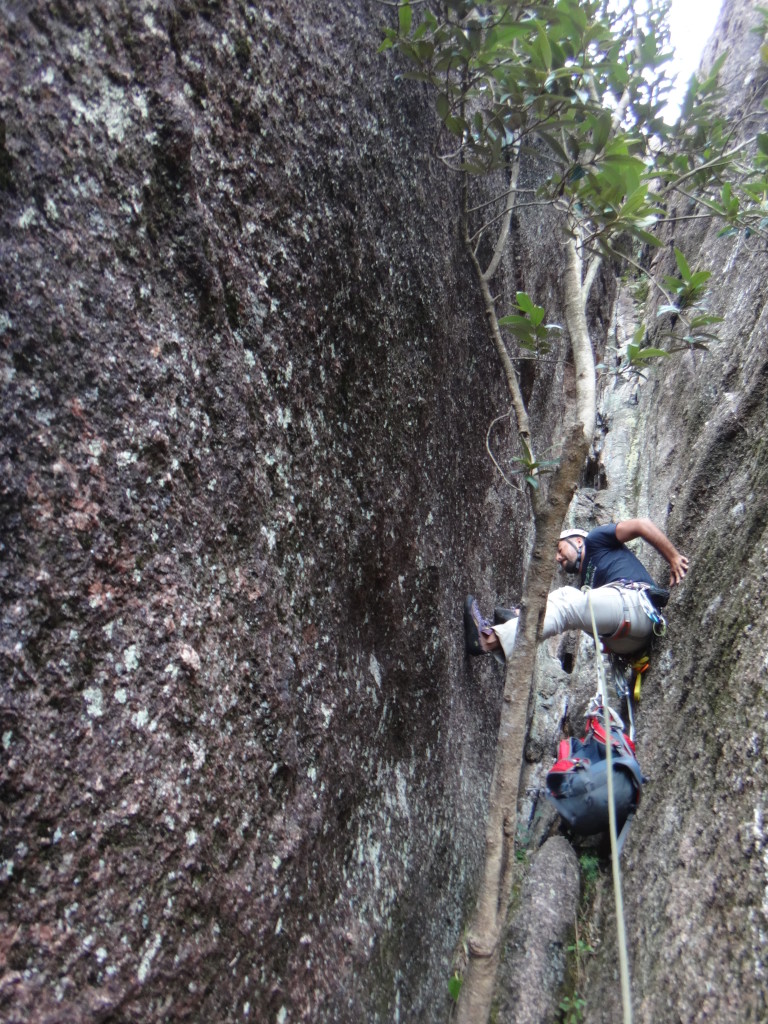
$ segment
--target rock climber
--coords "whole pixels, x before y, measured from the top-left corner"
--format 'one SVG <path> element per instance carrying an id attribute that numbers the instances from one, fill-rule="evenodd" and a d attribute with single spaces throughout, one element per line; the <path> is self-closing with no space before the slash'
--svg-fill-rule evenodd
<path id="1" fill-rule="evenodd" d="M 581 529 L 565 529 L 558 539 L 556 561 L 568 574 L 579 574 L 579 587 L 565 586 L 552 591 L 548 596 L 541 638 L 545 639 L 567 630 L 579 628 L 592 635 L 591 601 L 598 633 L 606 647 L 619 654 L 637 653 L 645 648 L 660 617 L 658 611 L 666 602 L 667 592 L 658 588 L 641 562 L 624 544 L 639 537 L 655 548 L 670 565 L 670 586 L 674 587 L 684 579 L 688 570 L 688 558 L 679 552 L 663 532 L 648 518 L 637 518 L 600 526 L 588 532 Z M 499 660 L 512 654 L 518 625 L 518 609 L 496 609 L 493 623 L 484 618 L 473 596 L 467 596 L 464 614 L 466 649 L 471 655 L 494 654 Z"/>

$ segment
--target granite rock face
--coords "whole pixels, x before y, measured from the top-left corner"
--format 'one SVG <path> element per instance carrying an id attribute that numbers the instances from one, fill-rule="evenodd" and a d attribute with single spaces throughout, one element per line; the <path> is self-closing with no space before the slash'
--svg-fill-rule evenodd
<path id="1" fill-rule="evenodd" d="M 449 1007 L 447 980 L 482 861 L 483 825 L 502 682 L 498 666 L 467 664 L 459 628 L 463 595 L 470 586 L 493 601 L 495 580 L 520 580 L 526 524 L 497 486 L 482 440 L 506 401 L 454 231 L 455 184 L 424 143 L 437 127 L 422 89 L 396 80 L 390 61 L 376 54 L 384 11 L 376 3 L 84 2 L 5 3 L 0 21 L 0 374 L 2 805 L 0 925 L 0 1016 L 8 1022 L 205 1020 L 312 1021 L 441 1020 Z"/>
<path id="2" fill-rule="evenodd" d="M 375 55 L 385 11 L 374 2 L 183 0 L 6 2 L 0 22 L 0 683 L 0 1017 L 8 1022 L 311 1021 L 444 1021 L 451 1011 L 447 988 L 482 868 L 485 816 L 503 676 L 493 660 L 464 658 L 459 613 L 468 589 L 488 607 L 517 600 L 529 541 L 524 501 L 502 486 L 482 448 L 490 422 L 509 408 L 454 224 L 457 186 L 426 143 L 437 127 L 422 87 L 395 79 L 392 58 Z M 672 363 L 636 394 L 616 396 L 642 428 L 621 438 L 629 483 L 623 496 L 612 493 L 608 455 L 584 476 L 596 517 L 650 513 L 692 558 L 692 574 L 670 609 L 670 635 L 646 687 L 637 748 L 650 782 L 624 855 L 638 1019 L 748 1021 L 765 1019 L 765 714 L 765 256 L 711 233 L 687 239 L 715 262 L 730 342 L 707 355 Z M 591 684 L 573 671 L 575 641 L 551 644 L 528 748 L 530 815 L 562 719 Z M 528 289 L 557 321 L 557 241 L 536 218 L 515 223 L 503 289 Z M 557 436 L 568 366 L 557 345 L 547 360 L 521 368 L 541 451 Z M 759 98 L 766 81 L 747 30 L 751 5 L 730 2 L 720 27 L 724 43 L 747 40 L 743 60 L 726 64 L 733 97 Z M 587 991 L 590 1021 L 618 1019 L 610 924 Z M 611 290 L 607 280 L 589 310 L 599 345 L 608 331 Z M 551 871 L 572 874 L 572 854 L 560 841 L 546 847 Z M 525 888 L 528 914 L 547 904 L 547 886 Z M 557 949 L 540 974 L 556 986 L 563 969 Z M 498 424 L 491 440 L 503 452 L 510 428 Z"/>
<path id="3" fill-rule="evenodd" d="M 638 716 L 638 756 L 649 781 L 623 856 L 624 888 L 635 1020 L 640 1024 L 674 1021 L 684 1024 L 713 1020 L 729 1024 L 756 1024 L 768 1019 L 766 937 L 768 933 L 766 801 L 764 780 L 768 768 L 766 560 L 768 556 L 768 480 L 766 453 L 766 411 L 768 407 L 768 281 L 765 243 L 741 234 L 718 238 L 719 225 L 680 222 L 674 239 L 696 264 L 713 271 L 710 307 L 725 317 L 719 345 L 663 364 L 634 396 L 637 428 L 626 455 L 631 510 L 660 522 L 691 562 L 689 576 L 669 602 L 669 634 L 656 653 Z M 749 30 L 760 21 L 752 3 L 726 3 L 704 65 L 725 48 L 730 52 L 722 73 L 734 126 L 751 110 L 759 109 L 768 86 L 768 71 L 758 56 L 759 38 Z M 616 952 L 610 924 L 586 994 L 589 1020 L 599 1024 L 620 1018 Z M 671 252 L 659 257 L 658 269 L 674 273 Z M 663 579 L 663 561 L 655 560 L 654 570 Z"/>

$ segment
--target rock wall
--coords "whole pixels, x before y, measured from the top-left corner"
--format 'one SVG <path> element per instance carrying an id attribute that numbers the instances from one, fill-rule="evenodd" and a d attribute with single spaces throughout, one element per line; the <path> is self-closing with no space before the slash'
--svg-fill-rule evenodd
<path id="1" fill-rule="evenodd" d="M 492 659 L 469 665 L 458 626 L 463 595 L 470 588 L 488 605 L 518 597 L 528 536 L 524 503 L 500 485 L 482 446 L 490 422 L 509 407 L 454 230 L 455 183 L 425 143 L 436 130 L 426 94 L 375 52 L 385 11 L 374 2 L 187 0 L 6 3 L 0 23 L 0 516 L 0 677 L 3 689 L 0 732 L 0 1014 L 5 1021 L 441 1021 L 451 1011 L 447 989 L 483 859 L 485 807 L 503 679 Z M 692 558 L 692 573 L 670 609 L 670 637 L 645 688 L 638 748 L 650 781 L 624 857 L 637 1019 L 757 1021 L 766 1017 L 763 950 L 766 931 L 765 684 L 765 256 L 753 240 L 716 240 L 714 231 L 686 238 L 716 262 L 715 303 L 729 313 L 724 345 L 662 368 L 631 400 L 642 435 L 623 441 L 631 485 L 618 497 L 597 462 L 588 472 L 590 515 L 651 514 Z M 572 649 L 552 645 L 531 739 L 530 814 L 553 730 L 586 685 L 570 675 Z M 516 223 L 504 288 L 531 290 L 557 320 L 556 247 L 530 258 L 541 222 Z M 720 44 L 744 48 L 725 66 L 735 105 L 762 99 L 766 78 L 747 28 L 753 7 L 738 0 L 723 12 Z M 544 449 L 558 432 L 551 401 L 569 381 L 560 349 L 521 376 Z M 619 1017 L 609 920 L 602 955 L 590 961 L 589 1020 Z M 607 331 L 610 288 L 590 310 L 597 340 Z"/>
<path id="2" fill-rule="evenodd" d="M 447 982 L 483 857 L 484 817 L 502 681 L 499 667 L 467 665 L 459 629 L 462 598 L 470 585 L 492 602 L 520 580 L 526 527 L 482 450 L 488 423 L 508 407 L 454 230 L 455 184 L 424 143 L 436 127 L 422 88 L 395 80 L 391 60 L 375 55 L 385 10 L 370 2 L 41 1 L 5 4 L 0 22 L 0 374 L 2 777 L 0 934 L 0 1016 L 7 1022 L 208 1020 L 327 1021 L 443 1020 L 450 1006 Z"/>
<path id="3" fill-rule="evenodd" d="M 691 559 L 690 574 L 669 603 L 669 636 L 661 645 L 645 685 L 638 721 L 638 754 L 649 780 L 622 859 L 635 1021 L 639 1023 L 717 1021 L 728 1024 L 754 1024 L 768 1019 L 766 940 L 768 932 L 768 877 L 765 776 L 768 769 L 766 559 L 768 552 L 768 482 L 766 455 L 766 412 L 768 408 L 768 281 L 765 241 L 740 235 L 718 238 L 719 225 L 679 223 L 674 238 L 697 265 L 713 270 L 710 307 L 725 317 L 719 345 L 665 362 L 635 394 L 637 431 L 626 451 L 630 511 L 652 516 Z M 733 124 L 749 111 L 759 111 L 768 89 L 768 70 L 758 57 L 759 38 L 749 32 L 760 21 L 752 4 L 738 0 L 726 4 L 704 62 L 706 67 L 722 49 L 730 50 L 723 74 Z M 612 913 L 605 911 L 605 945 L 591 965 L 592 981 L 586 992 L 589 1020 L 601 1024 L 621 1017 Z M 738 130 L 752 133 L 765 120 L 763 111 Z M 671 252 L 659 256 L 658 268 L 674 273 Z M 613 907 L 608 882 L 601 905 Z"/>

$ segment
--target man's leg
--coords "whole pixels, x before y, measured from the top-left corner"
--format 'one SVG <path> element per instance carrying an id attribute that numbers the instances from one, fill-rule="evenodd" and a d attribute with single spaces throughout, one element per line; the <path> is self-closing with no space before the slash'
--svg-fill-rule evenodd
<path id="1" fill-rule="evenodd" d="M 499 624 L 493 626 L 493 632 L 501 645 L 505 658 L 509 658 L 513 650 L 519 621 L 519 617 L 514 617 L 503 623 Z"/>
<path id="2" fill-rule="evenodd" d="M 598 634 L 612 651 L 619 653 L 634 653 L 646 646 L 652 631 L 652 623 L 644 606 L 644 597 L 640 591 L 604 586 L 583 593 L 572 588 L 563 588 L 550 594 L 544 624 L 543 639 L 567 629 L 578 628 L 593 635 L 592 611 Z"/>
<path id="3" fill-rule="evenodd" d="M 546 607 L 542 635 L 545 639 L 571 629 L 580 629 L 592 635 L 592 622 L 587 594 L 574 587 L 563 587 L 549 593 Z M 602 636 L 612 636 L 624 622 L 624 603 L 621 595 L 615 588 L 605 587 L 590 591 L 598 633 Z M 519 620 L 515 619 L 492 627 L 504 651 L 505 657 L 509 657 L 513 649 Z"/>
<path id="4" fill-rule="evenodd" d="M 647 633 L 646 625 L 647 619 L 640 606 L 637 591 L 621 591 L 611 585 L 583 592 L 571 587 L 560 588 L 549 595 L 542 634 L 543 639 L 577 627 L 592 636 L 593 631 L 592 616 L 593 611 L 598 635 L 609 638 L 628 621 L 633 635 Z"/>
<path id="5" fill-rule="evenodd" d="M 571 629 L 580 629 L 591 635 L 593 631 L 590 598 L 598 635 L 610 639 L 622 628 L 625 632 L 621 638 L 610 642 L 609 647 L 620 652 L 637 650 L 642 647 L 652 630 L 651 623 L 642 607 L 640 595 L 635 591 L 620 591 L 613 587 L 606 586 L 585 593 L 574 587 L 561 587 L 548 595 L 542 634 L 545 639 Z M 509 658 L 514 648 L 519 619 L 515 617 L 503 623 L 491 626 L 486 620 L 478 618 L 476 648 L 469 653 L 495 653 L 500 645 L 505 657 Z"/>

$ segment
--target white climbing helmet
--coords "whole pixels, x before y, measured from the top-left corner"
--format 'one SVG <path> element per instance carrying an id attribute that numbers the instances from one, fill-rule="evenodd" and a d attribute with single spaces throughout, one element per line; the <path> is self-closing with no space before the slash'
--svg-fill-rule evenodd
<path id="1" fill-rule="evenodd" d="M 577 537 L 584 539 L 588 536 L 588 531 L 576 528 L 571 528 L 563 531 L 558 538 L 558 542 L 571 539 Z"/>

